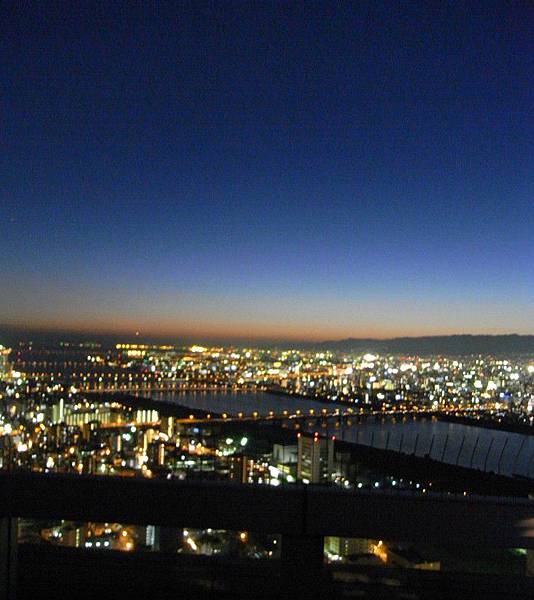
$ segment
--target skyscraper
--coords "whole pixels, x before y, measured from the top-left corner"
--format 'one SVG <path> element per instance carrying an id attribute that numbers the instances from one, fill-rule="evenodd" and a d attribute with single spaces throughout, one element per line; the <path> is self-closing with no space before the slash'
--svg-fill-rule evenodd
<path id="1" fill-rule="evenodd" d="M 334 441 L 328 438 L 320 438 L 316 435 L 312 436 L 301 435 L 298 437 L 297 452 L 297 480 L 306 483 L 317 483 L 329 481 L 329 474 L 333 472 L 334 452 Z"/>
<path id="2" fill-rule="evenodd" d="M 8 360 L 11 349 L 7 348 L 0 344 L 0 379 L 5 378 L 10 372 L 10 368 Z"/>

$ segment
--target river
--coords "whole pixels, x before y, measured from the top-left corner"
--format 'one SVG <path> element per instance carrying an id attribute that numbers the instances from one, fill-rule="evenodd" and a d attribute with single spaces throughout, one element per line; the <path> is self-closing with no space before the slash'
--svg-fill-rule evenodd
<path id="1" fill-rule="evenodd" d="M 441 421 L 430 417 L 405 418 L 381 417 L 352 418 L 352 425 L 337 426 L 333 420 L 329 421 L 328 428 L 321 431 L 345 441 L 352 442 L 424 456 L 428 454 L 433 459 L 453 464 L 510 475 L 517 474 L 530 477 L 534 476 L 534 437 L 515 433 Z M 260 415 L 267 415 L 270 410 L 278 414 L 287 409 L 290 413 L 298 410 L 307 413 L 313 408 L 318 414 L 327 405 L 310 399 L 275 395 L 261 392 L 216 391 L 188 392 L 162 392 L 150 394 L 152 399 L 174 403 L 191 408 L 236 415 L 240 412 L 250 416 L 256 410 Z M 316 431 L 317 425 L 311 422 L 305 426 Z"/>

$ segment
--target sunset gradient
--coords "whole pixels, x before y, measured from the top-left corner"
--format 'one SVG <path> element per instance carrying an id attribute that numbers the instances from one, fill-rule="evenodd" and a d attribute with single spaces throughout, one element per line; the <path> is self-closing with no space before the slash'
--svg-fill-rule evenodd
<path id="1" fill-rule="evenodd" d="M 528 13 L 496 3 L 477 11 L 459 3 L 441 8 L 416 4 L 367 3 L 135 4 L 125 13 L 118 3 L 65 8 L 63 4 L 51 4 L 45 15 L 24 5 L 7 6 L 8 58 L 5 70 L 0 237 L 0 323 L 35 328 L 183 337 L 311 340 L 458 333 L 534 333 L 534 106 L 531 81 L 534 54 Z"/>

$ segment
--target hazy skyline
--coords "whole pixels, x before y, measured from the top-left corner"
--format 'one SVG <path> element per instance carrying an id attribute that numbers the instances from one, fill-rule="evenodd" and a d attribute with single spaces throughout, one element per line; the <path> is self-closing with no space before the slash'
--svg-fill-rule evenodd
<path id="1" fill-rule="evenodd" d="M 222 3 L 65 5 L 53 2 L 44 8 L 4 5 L 6 65 L 2 99 L 1 208 L 0 323 L 68 330 L 206 338 L 323 339 L 464 333 L 534 333 L 534 132 L 532 11 L 525 6 L 492 4 L 441 6 L 365 3 Z"/>

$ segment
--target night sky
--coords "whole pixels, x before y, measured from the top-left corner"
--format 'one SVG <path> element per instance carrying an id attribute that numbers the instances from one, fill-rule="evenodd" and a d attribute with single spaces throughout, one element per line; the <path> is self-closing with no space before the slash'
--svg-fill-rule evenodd
<path id="1" fill-rule="evenodd" d="M 455 333 L 534 333 L 534 10 L 529 2 L 371 2 L 218 2 L 4 3 L 1 98 L 0 209 L 0 323 L 35 327 L 177 336 L 303 339 Z"/>

